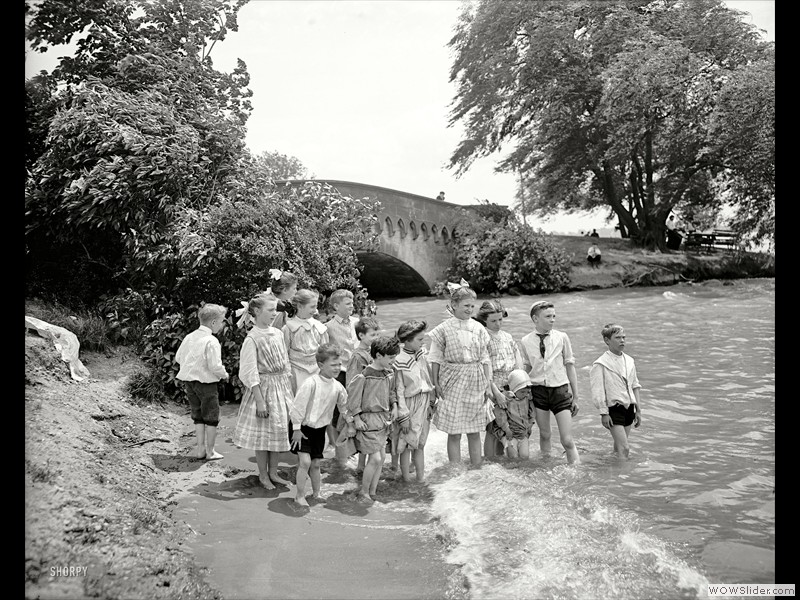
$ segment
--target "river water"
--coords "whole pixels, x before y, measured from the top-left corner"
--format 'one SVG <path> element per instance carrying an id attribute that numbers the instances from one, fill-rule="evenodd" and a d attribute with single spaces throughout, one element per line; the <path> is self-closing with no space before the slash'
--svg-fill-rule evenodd
<path id="1" fill-rule="evenodd" d="M 467 468 L 466 435 L 462 441 L 463 465 L 447 464 L 446 435 L 432 427 L 425 453 L 434 516 L 453 534 L 446 560 L 460 566 L 468 579 L 471 598 L 704 598 L 708 583 L 775 583 L 775 494 L 774 279 L 753 279 L 688 285 L 602 290 L 546 296 L 556 305 L 556 328 L 569 333 L 576 359 L 581 408 L 572 428 L 583 464 L 568 467 L 554 430 L 552 458 L 539 458 L 536 426 L 531 439 L 531 460 L 522 463 L 503 458 L 488 460 L 478 469 Z M 631 458 L 626 461 L 611 456 L 612 439 L 590 402 L 589 366 L 606 348 L 599 330 L 609 321 L 624 325 L 627 337 L 626 353 L 635 358 L 642 389 L 642 426 L 631 430 Z M 387 334 L 408 318 L 426 319 L 430 329 L 447 317 L 443 299 L 420 298 L 378 302 L 378 318 Z M 545 296 L 520 296 L 501 299 L 510 313 L 502 327 L 517 339 L 530 331 L 529 305 Z"/>

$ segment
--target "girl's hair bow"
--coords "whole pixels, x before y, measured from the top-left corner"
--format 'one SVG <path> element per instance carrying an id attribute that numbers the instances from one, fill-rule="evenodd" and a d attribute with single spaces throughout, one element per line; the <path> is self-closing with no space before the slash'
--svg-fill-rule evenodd
<path id="1" fill-rule="evenodd" d="M 269 269 L 269 273 L 272 280 L 278 280 L 282 277 L 283 273 L 281 270 L 277 269 Z"/>
<path id="2" fill-rule="evenodd" d="M 249 302 L 241 301 L 242 308 L 236 310 L 235 315 L 239 318 L 236 324 L 238 328 L 244 327 L 253 320 L 249 312 Z"/>
<path id="3" fill-rule="evenodd" d="M 460 283 L 455 283 L 447 282 L 448 291 L 449 291 L 451 295 L 454 291 L 463 287 L 469 287 L 469 283 L 465 279 L 461 278 Z"/>

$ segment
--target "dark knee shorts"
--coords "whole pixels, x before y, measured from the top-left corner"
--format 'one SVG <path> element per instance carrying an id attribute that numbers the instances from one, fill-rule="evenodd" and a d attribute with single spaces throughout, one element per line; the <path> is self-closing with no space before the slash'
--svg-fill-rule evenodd
<path id="1" fill-rule="evenodd" d="M 323 458 L 323 452 L 326 442 L 326 427 L 316 428 L 305 426 L 301 426 L 300 430 L 306 437 L 301 440 L 299 449 L 295 447 L 290 450 L 294 455 L 299 452 L 308 453 L 312 459 L 319 459 Z M 290 420 L 289 427 L 289 435 L 290 445 L 293 436 L 294 428 Z"/>
<path id="2" fill-rule="evenodd" d="M 625 427 L 629 426 L 634 422 L 635 412 L 635 406 L 632 402 L 627 409 L 619 403 L 609 407 L 609 416 L 611 417 L 613 425 L 620 425 Z"/>
<path id="3" fill-rule="evenodd" d="M 538 385 L 531 386 L 532 394 L 532 401 L 535 407 L 541 410 L 550 411 L 556 414 L 564 410 L 569 410 L 572 405 L 572 395 L 569 389 L 569 384 L 565 384 L 557 387 L 549 387 Z"/>
<path id="4" fill-rule="evenodd" d="M 217 383 L 204 383 L 197 381 L 189 381 L 185 383 L 186 394 L 191 408 L 191 416 L 195 424 L 203 424 L 216 427 L 219 422 L 219 406 L 218 387 Z"/>

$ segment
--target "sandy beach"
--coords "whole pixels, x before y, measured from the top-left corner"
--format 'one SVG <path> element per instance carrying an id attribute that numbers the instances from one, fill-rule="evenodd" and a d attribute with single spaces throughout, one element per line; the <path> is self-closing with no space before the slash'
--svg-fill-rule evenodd
<path id="1" fill-rule="evenodd" d="M 294 484 L 268 491 L 259 484 L 253 452 L 235 447 L 230 441 L 239 405 L 223 405 L 217 448 L 224 456 L 222 460 L 231 476 L 221 477 L 205 463 L 197 461 L 200 466 L 190 477 L 183 477 L 174 516 L 185 521 L 193 533 L 189 542 L 199 565 L 206 568 L 206 581 L 226 598 L 456 598 L 465 593 L 457 567 L 446 564 L 443 558 L 446 542 L 427 510 L 432 494 L 425 484 L 395 482 L 389 470 L 390 456 L 386 461 L 378 495 L 372 505 L 359 504 L 354 497 L 359 485 L 355 473 L 356 459 L 351 459 L 346 469 L 337 468 L 327 452 L 322 467 L 322 493 L 328 501 L 304 508 L 294 503 Z M 284 453 L 278 473 L 294 483 L 296 459 L 291 453 Z"/>

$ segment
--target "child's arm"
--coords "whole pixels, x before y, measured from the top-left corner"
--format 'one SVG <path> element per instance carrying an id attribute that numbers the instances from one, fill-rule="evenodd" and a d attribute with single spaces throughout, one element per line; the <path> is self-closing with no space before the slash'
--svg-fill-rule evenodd
<path id="1" fill-rule="evenodd" d="M 612 421 L 608 412 L 608 407 L 606 403 L 605 376 L 605 367 L 595 362 L 590 369 L 590 384 L 592 399 L 595 406 L 598 410 L 601 417 L 601 423 L 604 428 L 611 429 Z"/>
<path id="2" fill-rule="evenodd" d="M 574 356 L 572 350 L 570 341 L 568 336 L 564 333 L 564 337 L 562 353 L 567 375 L 570 385 L 573 398 L 572 401 L 575 407 L 578 403 L 577 375 L 574 364 Z"/>
<path id="3" fill-rule="evenodd" d="M 221 355 L 221 345 L 217 339 L 212 337 L 210 342 L 206 344 L 205 351 L 205 359 L 209 371 L 221 380 L 228 380 L 228 374 L 222 362 Z"/>
<path id="4" fill-rule="evenodd" d="M 256 350 L 255 342 L 251 337 L 246 337 L 242 344 L 240 352 L 240 360 L 238 376 L 243 385 L 252 391 L 256 405 L 256 415 L 261 418 L 267 418 L 269 415 L 268 408 L 262 394 L 260 387 L 260 377 L 258 373 Z"/>
<path id="5" fill-rule="evenodd" d="M 294 429 L 290 447 L 299 449 L 302 439 L 306 438 L 301 429 L 311 403 L 312 396 L 315 391 L 316 386 L 313 378 L 308 378 L 300 387 L 295 395 L 294 400 L 290 408 L 289 415 L 293 425 Z"/>
<path id="6" fill-rule="evenodd" d="M 362 373 L 358 373 L 348 384 L 347 388 L 348 404 L 347 408 L 348 414 L 352 416 L 354 420 L 354 424 L 357 430 L 362 430 L 366 429 L 366 425 L 362 420 L 360 416 L 362 409 L 362 403 L 365 378 Z"/>
<path id="7" fill-rule="evenodd" d="M 634 388 L 633 392 L 636 399 L 635 408 L 634 424 L 634 428 L 638 428 L 641 424 L 641 416 L 640 401 L 639 388 Z"/>
<path id="8" fill-rule="evenodd" d="M 522 367 L 529 375 L 532 368 L 532 363 L 526 348 L 521 341 L 517 343 L 517 347 L 521 357 L 522 361 Z"/>
<path id="9" fill-rule="evenodd" d="M 410 411 L 407 406 L 405 399 L 405 383 L 402 371 L 395 369 L 396 394 L 398 405 L 398 420 L 402 433 L 407 433 L 410 428 Z"/>
<path id="10" fill-rule="evenodd" d="M 440 342 L 438 336 L 434 335 L 437 331 L 438 327 L 431 332 L 431 340 L 430 349 L 427 355 L 427 360 L 430 366 L 430 370 L 431 382 L 434 388 L 436 397 L 440 398 L 444 396 L 439 381 L 439 372 L 441 363 L 444 359 L 445 345 Z"/>
<path id="11" fill-rule="evenodd" d="M 514 349 L 515 369 L 525 369 L 524 362 L 521 352 L 519 344 L 514 341 Z"/>

